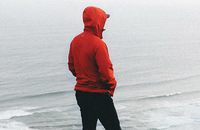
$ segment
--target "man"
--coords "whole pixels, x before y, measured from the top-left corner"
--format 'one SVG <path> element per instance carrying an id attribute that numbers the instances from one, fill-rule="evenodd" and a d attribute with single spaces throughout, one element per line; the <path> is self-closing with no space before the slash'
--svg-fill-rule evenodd
<path id="1" fill-rule="evenodd" d="M 98 118 L 106 130 L 121 130 L 116 110 L 113 103 L 112 97 L 116 86 L 116 82 L 115 78 L 113 74 L 113 69 L 112 64 L 110 60 L 106 44 L 102 40 L 102 33 L 105 29 L 104 28 L 105 23 L 107 19 L 110 15 L 105 13 L 102 9 L 95 7 L 86 7 L 83 13 L 84 32 L 75 37 L 71 42 L 68 60 L 68 65 L 69 69 L 76 78 L 77 83 L 76 83 L 75 87 L 77 103 L 79 105 L 81 113 L 83 128 L 83 130 L 95 130 Z"/>

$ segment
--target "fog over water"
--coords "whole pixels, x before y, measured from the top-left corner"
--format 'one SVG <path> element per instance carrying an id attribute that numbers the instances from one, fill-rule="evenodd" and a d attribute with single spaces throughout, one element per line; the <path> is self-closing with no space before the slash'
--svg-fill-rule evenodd
<path id="1" fill-rule="evenodd" d="M 80 130 L 82 126 L 79 109 L 74 96 L 74 91 L 75 79 L 68 70 L 67 65 L 69 46 L 71 41 L 75 36 L 83 31 L 82 13 L 85 7 L 90 6 L 95 6 L 101 8 L 111 15 L 107 21 L 105 26 L 106 30 L 103 35 L 103 39 L 107 45 L 109 50 L 111 61 L 113 62 L 114 74 L 118 83 L 113 99 L 118 113 L 121 125 L 123 130 L 198 130 L 200 127 L 200 37 L 200 1 L 196 0 L 126 0 L 122 1 L 118 0 L 56 0 L 1 0 L 0 3 L 0 130 Z M 104 130 L 99 122 L 96 130 Z"/>

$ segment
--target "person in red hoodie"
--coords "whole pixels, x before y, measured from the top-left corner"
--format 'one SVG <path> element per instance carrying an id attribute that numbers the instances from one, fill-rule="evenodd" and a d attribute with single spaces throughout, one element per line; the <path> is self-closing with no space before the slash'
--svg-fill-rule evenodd
<path id="1" fill-rule="evenodd" d="M 75 87 L 77 104 L 79 105 L 81 113 L 82 120 L 83 130 L 95 130 L 98 118 L 106 130 L 121 130 L 121 129 L 118 117 L 112 98 L 117 83 L 113 74 L 113 66 L 110 60 L 108 51 L 107 46 L 102 39 L 102 32 L 105 30 L 104 27 L 106 20 L 111 16 L 105 13 L 102 9 L 95 7 L 87 7 L 83 12 L 84 31 L 73 39 L 71 43 L 68 58 L 68 65 L 69 69 L 76 78 L 77 83 L 76 83 Z"/>

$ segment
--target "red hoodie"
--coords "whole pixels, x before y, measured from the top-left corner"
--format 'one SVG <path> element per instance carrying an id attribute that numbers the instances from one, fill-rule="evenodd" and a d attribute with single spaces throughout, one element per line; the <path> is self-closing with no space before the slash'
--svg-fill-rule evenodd
<path id="1" fill-rule="evenodd" d="M 102 33 L 107 17 L 106 13 L 101 9 L 100 8 L 92 7 L 88 7 L 83 11 L 84 32 L 75 37 L 72 41 L 70 47 L 69 55 L 68 60 L 68 65 L 69 69 L 76 78 L 77 82 L 75 86 L 75 90 L 78 90 L 88 92 L 92 92 L 103 93 L 108 92 L 113 96 L 114 91 L 116 86 L 116 82 L 115 78 L 113 74 L 113 69 L 112 64 L 110 60 L 107 47 L 105 43 L 101 40 L 102 38 Z"/>

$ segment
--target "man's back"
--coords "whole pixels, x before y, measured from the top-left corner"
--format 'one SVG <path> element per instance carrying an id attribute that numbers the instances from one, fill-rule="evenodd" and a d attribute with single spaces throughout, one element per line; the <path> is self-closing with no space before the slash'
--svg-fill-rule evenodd
<path id="1" fill-rule="evenodd" d="M 71 44 L 70 54 L 69 59 L 71 56 L 71 61 L 73 61 L 73 65 L 72 65 L 76 71 L 77 83 L 75 89 L 76 90 L 80 90 L 90 92 L 101 92 L 99 93 L 108 92 L 109 89 L 110 91 L 110 86 L 106 85 L 106 82 L 109 82 L 114 85 L 116 84 L 115 77 L 114 79 L 113 73 L 112 64 L 109 58 L 107 47 L 105 43 L 98 37 L 94 35 L 87 31 L 84 31 L 84 32 L 80 34 L 74 38 Z"/>

